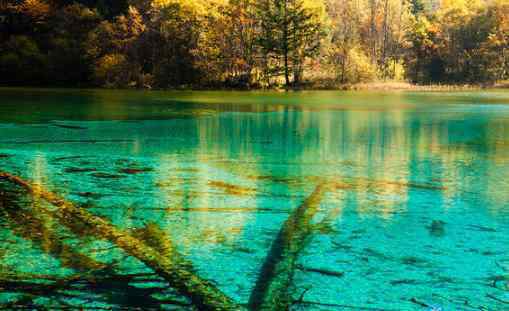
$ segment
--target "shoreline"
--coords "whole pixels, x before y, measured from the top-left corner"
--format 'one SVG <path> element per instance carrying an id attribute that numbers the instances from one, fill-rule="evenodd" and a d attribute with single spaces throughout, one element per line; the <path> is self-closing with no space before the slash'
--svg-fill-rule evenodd
<path id="1" fill-rule="evenodd" d="M 162 88 L 109 88 L 93 86 L 53 86 L 47 85 L 43 86 L 39 85 L 0 85 L 0 90 L 28 89 L 39 90 L 109 90 L 113 91 L 118 90 L 127 90 L 151 92 L 168 91 L 223 91 L 254 92 L 258 91 L 263 92 L 281 92 L 322 91 L 366 91 L 399 92 L 403 91 L 416 92 L 448 92 L 471 91 L 494 90 L 509 90 L 509 80 L 488 85 L 476 84 L 417 84 L 406 82 L 400 82 L 388 81 L 386 82 L 373 82 L 339 85 L 335 87 L 325 87 L 313 86 L 312 84 L 304 85 L 298 88 L 285 89 L 284 87 L 264 88 L 241 88 L 203 87 Z"/>
<path id="2" fill-rule="evenodd" d="M 304 90 L 333 90 L 356 91 L 406 91 L 429 92 L 449 91 L 453 92 L 458 91 L 475 91 L 486 90 L 505 89 L 509 89 L 509 81 L 505 81 L 487 85 L 479 84 L 416 84 L 408 82 L 383 81 L 381 82 L 372 82 L 352 84 L 347 84 L 339 86 L 336 88 L 310 88 Z"/>

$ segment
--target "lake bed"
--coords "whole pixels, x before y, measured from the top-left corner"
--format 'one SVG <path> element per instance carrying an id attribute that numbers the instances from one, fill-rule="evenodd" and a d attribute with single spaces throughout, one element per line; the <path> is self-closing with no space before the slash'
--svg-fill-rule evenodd
<path id="1" fill-rule="evenodd" d="M 509 294 L 509 91 L 437 92 L 262 92 L 153 92 L 98 90 L 0 89 L 0 171 L 8 172 L 56 194 L 157 249 L 154 240 L 168 240 L 199 277 L 207 280 L 237 304 L 260 310 L 270 297 L 295 310 L 507 310 Z M 5 196 L 0 206 L 0 304 L 81 308 L 116 308 L 191 309 L 190 298 L 168 286 L 150 267 L 128 254 L 112 242 L 71 230 L 50 215 L 54 208 L 36 198 L 30 200 L 11 198 L 11 185 L 0 178 L 0 193 Z"/>

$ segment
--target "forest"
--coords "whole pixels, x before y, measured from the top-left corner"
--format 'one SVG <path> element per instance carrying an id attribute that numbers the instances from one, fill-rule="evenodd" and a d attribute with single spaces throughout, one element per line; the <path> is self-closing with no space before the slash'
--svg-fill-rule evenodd
<path id="1" fill-rule="evenodd" d="M 509 78 L 509 0 L 121 0 L 84 0 L 78 1 L 56 0 L 0 1 L 0 85 L 169 89 L 176 88 L 234 88 L 245 89 L 286 87 L 335 88 L 344 85 L 375 81 L 407 81 L 418 84 L 467 84 L 490 85 Z"/>

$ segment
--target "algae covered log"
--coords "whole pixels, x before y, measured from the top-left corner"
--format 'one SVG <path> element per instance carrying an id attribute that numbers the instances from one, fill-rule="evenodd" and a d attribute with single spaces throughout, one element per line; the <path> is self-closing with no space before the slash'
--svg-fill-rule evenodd
<path id="1" fill-rule="evenodd" d="M 3 193 L 0 199 L 0 214 L 10 225 L 13 232 L 17 235 L 25 239 L 30 241 L 42 251 L 59 260 L 62 266 L 71 268 L 80 271 L 86 271 L 102 269 L 106 267 L 106 265 L 78 252 L 75 248 L 64 243 L 61 235 L 53 227 L 52 217 L 46 212 L 35 204 L 31 204 L 29 209 L 18 204 L 13 200 L 6 200 L 6 196 L 15 195 Z"/>
<path id="2" fill-rule="evenodd" d="M 322 198 L 326 191 L 326 184 L 319 184 L 307 199 L 290 215 L 281 228 L 270 250 L 262 267 L 254 289 L 249 300 L 249 308 L 253 310 L 288 310 L 292 302 L 290 297 L 289 288 L 292 282 L 294 273 L 297 267 L 296 263 L 299 253 L 304 246 L 306 240 L 312 232 L 313 228 L 311 221 L 318 211 Z"/>
<path id="3" fill-rule="evenodd" d="M 161 288 L 141 288 L 130 284 L 135 281 L 141 281 L 154 282 L 154 277 L 141 279 L 136 275 L 125 275 L 116 273 L 113 264 L 109 265 L 99 262 L 85 254 L 78 252 L 76 248 L 64 243 L 65 237 L 60 231 L 56 230 L 52 213 L 31 200 L 24 202 L 19 202 L 19 192 L 7 191 L 3 188 L 0 194 L 0 216 L 3 216 L 15 234 L 30 241 L 44 252 L 60 261 L 61 265 L 76 270 L 78 274 L 67 277 L 61 278 L 44 275 L 8 274 L 0 274 L 0 292 L 25 293 L 23 297 L 6 306 L 0 304 L 0 309 L 8 309 L 19 308 L 32 304 L 32 300 L 38 296 L 49 297 L 53 299 L 73 297 L 67 292 L 77 288 L 90 290 L 96 293 L 107 292 L 106 302 L 120 305 L 124 308 L 147 307 L 160 309 L 162 305 L 189 305 L 175 300 L 170 301 L 153 298 L 152 293 L 161 292 Z M 144 298 L 136 301 L 135 297 Z"/>
<path id="4" fill-rule="evenodd" d="M 91 214 L 87 211 L 78 207 L 55 194 L 45 190 L 40 185 L 34 185 L 14 175 L 4 172 L 0 172 L 0 178 L 19 186 L 35 197 L 41 198 L 57 208 L 52 211 L 54 217 L 74 232 L 80 235 L 84 232 L 97 238 L 107 240 L 122 249 L 128 254 L 138 259 L 164 279 L 181 294 L 185 296 L 197 307 L 201 310 L 236 310 L 242 308 L 233 301 L 210 282 L 199 277 L 190 268 L 191 264 L 186 260 L 173 248 L 171 257 L 163 256 L 156 250 L 129 234 L 117 228 L 106 220 Z"/>

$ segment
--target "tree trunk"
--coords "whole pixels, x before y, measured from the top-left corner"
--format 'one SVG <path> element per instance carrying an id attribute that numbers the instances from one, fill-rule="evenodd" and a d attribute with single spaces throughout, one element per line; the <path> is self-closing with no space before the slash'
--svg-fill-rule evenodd
<path id="1" fill-rule="evenodd" d="M 209 281 L 202 279 L 193 272 L 191 262 L 185 260 L 181 254 L 172 246 L 172 256 L 163 256 L 156 250 L 130 234 L 115 227 L 110 222 L 92 214 L 57 195 L 44 189 L 38 185 L 34 185 L 16 176 L 0 171 L 0 180 L 4 180 L 22 188 L 30 195 L 37 199 L 42 199 L 57 208 L 48 212 L 63 225 L 67 227 L 77 235 L 90 235 L 96 238 L 106 240 L 120 248 L 128 254 L 138 259 L 164 279 L 182 295 L 186 297 L 200 310 L 241 310 L 242 308 L 218 289 Z"/>
<path id="2" fill-rule="evenodd" d="M 265 260 L 255 286 L 249 300 L 249 306 L 250 310 L 263 310 L 268 311 L 289 310 L 292 303 L 289 290 L 296 267 L 296 263 L 299 253 L 303 248 L 307 238 L 312 234 L 312 226 L 311 221 L 318 211 L 322 199 L 327 189 L 325 184 L 319 184 L 307 199 L 290 215 L 281 228 Z"/>
<path id="3" fill-rule="evenodd" d="M 288 19 L 288 14 L 287 9 L 288 11 L 288 5 L 286 0 L 284 0 L 283 24 L 283 45 L 284 63 L 284 67 L 285 83 L 287 90 L 290 84 L 289 73 L 289 63 L 288 59 L 289 55 L 289 48 L 288 27 L 289 22 Z"/>

